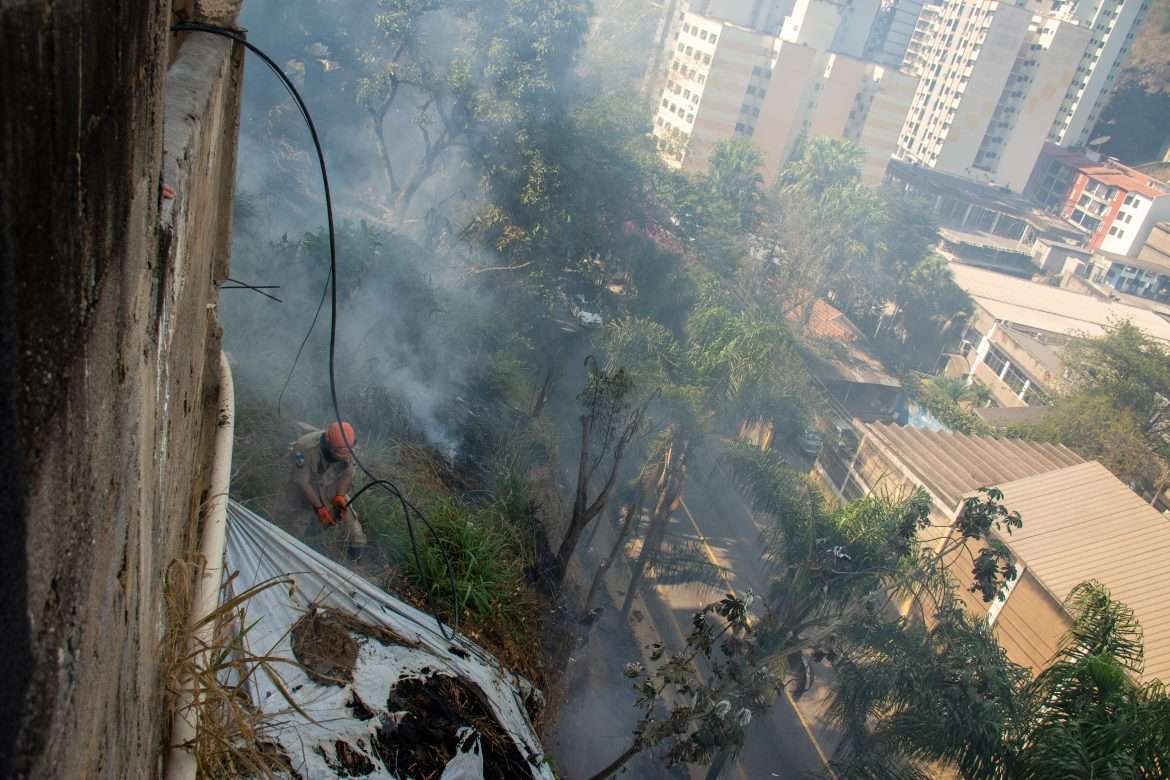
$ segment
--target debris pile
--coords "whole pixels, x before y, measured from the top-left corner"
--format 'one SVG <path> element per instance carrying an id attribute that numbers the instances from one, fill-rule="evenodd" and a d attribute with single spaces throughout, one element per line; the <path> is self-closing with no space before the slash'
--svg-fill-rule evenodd
<path id="1" fill-rule="evenodd" d="M 539 695 L 526 681 L 508 672 L 484 649 L 460 636 L 445 640 L 433 618 L 385 593 L 346 569 L 318 554 L 234 501 L 228 511 L 224 599 L 276 576 L 292 582 L 291 587 L 264 588 L 248 602 L 249 630 L 245 637 L 250 653 L 286 661 L 272 664 L 277 675 L 256 674 L 246 687 L 254 705 L 273 715 L 266 740 L 280 747 L 291 763 L 290 776 L 310 780 L 356 777 L 450 780 L 554 779 L 525 708 L 527 699 Z"/>

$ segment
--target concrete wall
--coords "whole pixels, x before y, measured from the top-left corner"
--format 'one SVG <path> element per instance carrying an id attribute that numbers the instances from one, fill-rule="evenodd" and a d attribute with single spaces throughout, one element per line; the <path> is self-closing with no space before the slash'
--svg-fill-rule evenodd
<path id="1" fill-rule="evenodd" d="M 1023 192 L 1047 139 L 1048 133 L 1059 111 L 1069 84 L 1073 79 L 1090 36 L 1089 30 L 1054 20 L 1047 22 L 1046 31 L 1037 35 L 1033 44 L 1043 48 L 1032 53 L 1038 64 L 1030 73 L 1031 83 L 1024 85 L 1008 85 L 1007 90 L 1025 91 L 1025 95 L 1003 144 L 995 171 L 998 181 L 1017 192 Z"/>
<path id="2" fill-rule="evenodd" d="M 764 178 L 770 186 L 790 154 L 796 139 L 808 129 L 806 124 L 814 97 L 814 89 L 827 56 L 811 48 L 780 41 L 775 44 L 772 81 L 773 87 L 769 89 L 763 101 L 753 140 L 764 159 Z"/>
<path id="3" fill-rule="evenodd" d="M 79 0 L 9 2 L 0 12 L 0 80 L 6 85 L 7 109 L 0 113 L 0 306 L 5 364 L 0 409 L 7 491 L 2 628 L 5 634 L 1 776 L 48 778 L 142 778 L 156 775 L 166 730 L 160 663 L 164 574 L 170 560 L 187 554 L 197 525 L 216 396 L 219 331 L 215 318 L 216 282 L 226 270 L 241 61 L 226 42 L 188 35 L 168 76 L 164 69 L 172 57 L 167 6 L 138 0 L 112 0 L 99 6 Z M 160 205 L 163 182 L 175 189 L 178 198 Z"/>
<path id="4" fill-rule="evenodd" d="M 919 78 L 896 70 L 870 64 L 868 68 L 872 79 L 868 107 L 865 113 L 858 141 L 864 152 L 862 172 L 862 181 L 875 187 L 883 181 L 889 161 L 897 150 L 899 135 L 911 105 Z"/>
<path id="5" fill-rule="evenodd" d="M 1144 244 L 1138 254 L 1138 258 L 1144 261 L 1164 265 L 1170 270 L 1170 223 L 1154 224 Z"/>
<path id="6" fill-rule="evenodd" d="M 1006 84 L 1026 35 L 1030 13 L 1017 7 L 1001 5 L 995 12 L 981 52 L 977 55 L 968 82 L 956 109 L 952 125 L 947 132 L 935 167 L 946 172 L 971 177 L 975 157 Z"/>

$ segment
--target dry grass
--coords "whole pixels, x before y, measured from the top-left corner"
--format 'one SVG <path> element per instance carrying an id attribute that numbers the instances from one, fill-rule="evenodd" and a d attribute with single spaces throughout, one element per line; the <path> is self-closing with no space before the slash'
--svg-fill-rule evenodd
<path id="1" fill-rule="evenodd" d="M 265 780 L 282 780 L 294 776 L 290 762 L 270 734 L 289 712 L 308 718 L 295 702 L 278 669 L 283 664 L 299 665 L 293 660 L 269 655 L 257 656 L 248 651 L 245 641 L 250 625 L 247 618 L 247 604 L 255 595 L 273 587 L 288 587 L 293 583 L 286 579 L 271 579 L 236 595 L 197 623 L 190 622 L 193 586 L 201 566 L 193 562 L 175 560 L 167 571 L 165 602 L 168 629 L 162 647 L 167 700 L 167 713 L 173 728 L 180 718 L 196 715 L 198 724 L 195 738 L 185 746 L 195 755 L 199 778 L 259 778 Z M 254 679 L 262 673 L 279 690 L 288 707 L 280 713 L 266 713 L 254 707 L 247 692 Z M 198 635 L 206 626 L 211 628 L 209 641 L 202 641 Z"/>

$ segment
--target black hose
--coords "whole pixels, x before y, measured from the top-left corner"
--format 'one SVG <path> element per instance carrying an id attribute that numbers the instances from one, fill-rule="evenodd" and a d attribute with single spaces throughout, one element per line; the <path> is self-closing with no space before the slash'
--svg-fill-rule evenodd
<path id="1" fill-rule="evenodd" d="M 351 500 L 355 501 L 368 489 L 375 486 L 383 488 L 398 501 L 403 511 L 416 568 L 422 576 L 421 561 L 411 518 L 411 513 L 424 524 L 439 548 L 444 560 L 452 595 L 453 617 L 450 634 L 438 616 L 430 589 L 426 588 L 426 598 L 443 637 L 449 641 L 454 640 L 458 631 L 460 612 L 457 587 L 453 568 L 444 545 L 425 516 L 402 492 L 393 482 L 376 477 L 360 460 L 351 441 L 345 431 L 336 389 L 335 366 L 337 319 L 337 267 L 335 227 L 331 194 L 323 150 L 315 125 L 303 100 L 293 83 L 275 62 L 265 53 L 247 40 L 244 31 L 201 23 L 179 23 L 171 28 L 172 32 L 201 32 L 228 38 L 244 46 L 263 61 L 279 79 L 296 104 L 309 130 L 316 153 L 323 185 L 329 241 L 329 272 L 319 305 L 309 329 L 300 346 L 292 368 L 281 392 L 282 397 L 303 350 L 317 322 L 327 295 L 330 297 L 330 320 L 328 361 L 330 394 L 335 417 L 354 462 L 369 481 Z"/>

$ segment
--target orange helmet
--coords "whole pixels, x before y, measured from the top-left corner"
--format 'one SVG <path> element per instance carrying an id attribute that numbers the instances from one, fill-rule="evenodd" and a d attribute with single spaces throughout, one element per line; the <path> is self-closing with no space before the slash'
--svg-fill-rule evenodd
<path id="1" fill-rule="evenodd" d="M 326 442 L 331 450 L 338 456 L 344 456 L 348 455 L 352 446 L 356 445 L 357 441 L 355 431 L 350 423 L 343 421 L 330 423 L 325 431 Z"/>

